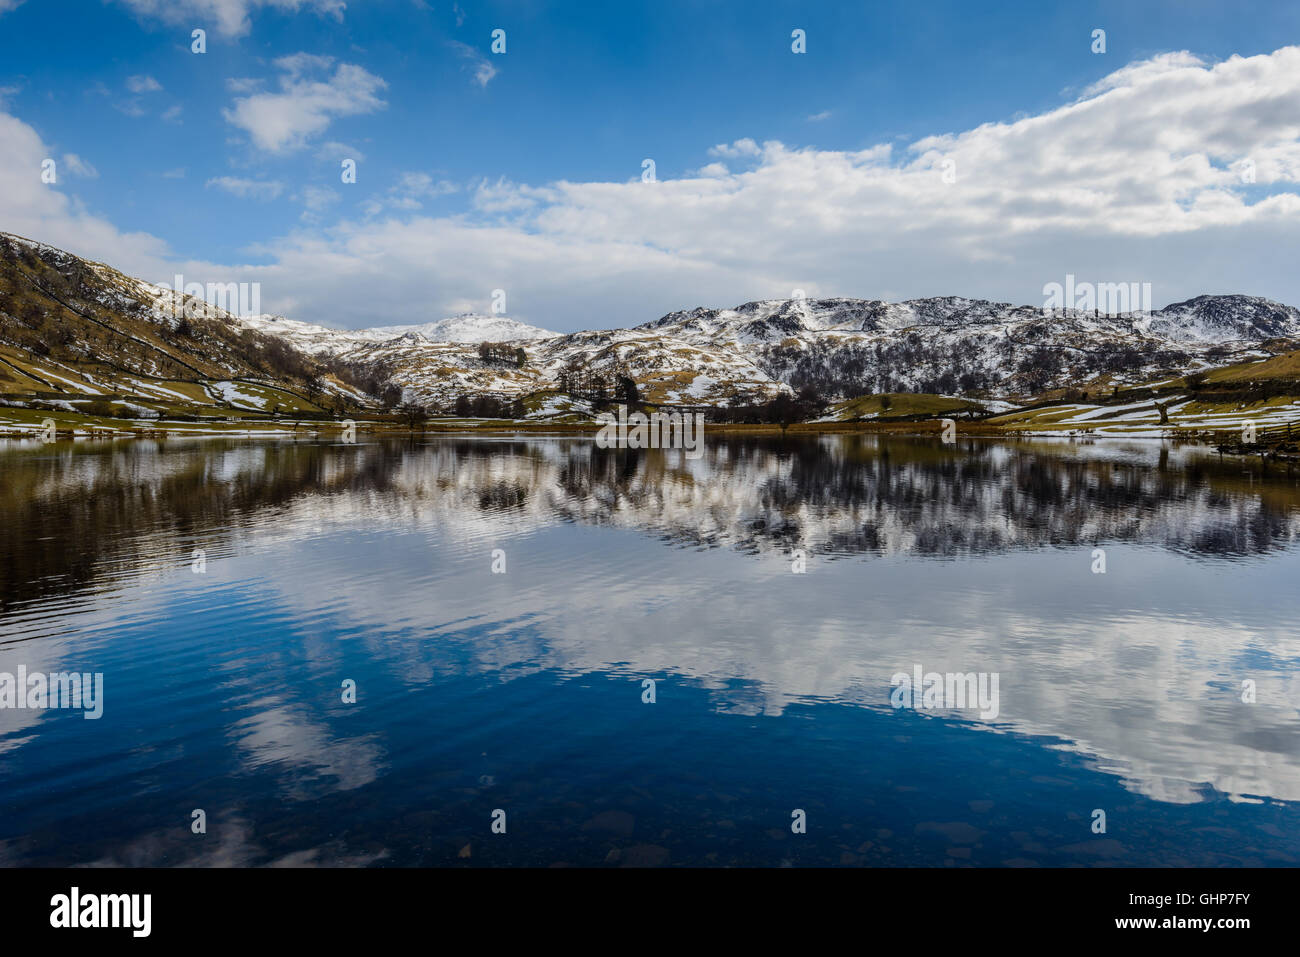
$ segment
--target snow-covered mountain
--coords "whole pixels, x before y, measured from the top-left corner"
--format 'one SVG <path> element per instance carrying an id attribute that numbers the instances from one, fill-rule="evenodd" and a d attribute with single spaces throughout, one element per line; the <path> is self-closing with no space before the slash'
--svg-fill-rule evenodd
<path id="1" fill-rule="evenodd" d="M 383 326 L 354 330 L 339 330 L 268 314 L 243 318 L 241 322 L 258 331 L 277 335 L 309 353 L 333 353 L 353 345 L 404 339 L 411 341 L 416 337 L 435 343 L 456 343 L 505 342 L 552 338 L 560 334 L 504 317 L 466 313 L 425 324 Z"/>
<path id="2" fill-rule="evenodd" d="M 502 316 L 487 316 L 471 313 L 465 313 L 437 321 L 418 325 L 378 327 L 364 331 L 386 339 L 413 333 L 435 342 L 477 343 L 485 341 L 504 342 L 551 338 L 560 334 Z"/>
<path id="3" fill-rule="evenodd" d="M 730 309 L 699 308 L 676 312 L 632 329 L 573 333 L 532 346 L 545 366 L 554 367 L 581 355 L 596 366 L 624 364 L 665 400 L 719 399 L 734 388 L 762 392 L 777 387 L 812 385 L 834 396 L 901 391 L 1024 397 L 1051 388 L 1101 380 L 1128 383 L 1266 355 L 1263 343 L 1300 338 L 1300 310 L 1253 296 L 1203 296 L 1149 313 L 1114 316 L 1072 310 L 1046 314 L 1041 307 L 948 296 L 893 303 L 876 300 L 840 299 L 755 301 Z"/>
<path id="4" fill-rule="evenodd" d="M 74 293 L 118 318 L 119 351 L 141 353 L 140 372 L 244 379 L 270 368 L 261 337 L 274 337 L 332 372 L 326 390 L 344 389 L 338 375 L 366 383 L 389 381 L 402 387 L 405 399 L 444 405 L 462 395 L 490 393 L 509 398 L 558 387 L 562 379 L 612 384 L 629 375 L 649 401 L 686 405 L 713 405 L 765 398 L 812 385 L 829 399 L 902 391 L 1020 400 L 1054 388 L 1106 389 L 1300 348 L 1300 309 L 1250 295 L 1204 295 L 1151 312 L 1111 315 L 948 296 L 893 302 L 844 298 L 761 300 L 723 309 L 700 307 L 676 312 L 635 327 L 556 334 L 503 316 L 462 315 L 418 325 L 382 325 L 351 331 L 273 315 L 237 317 L 218 308 L 211 336 L 237 336 L 225 346 L 181 334 L 174 318 L 183 296 L 20 237 L 3 236 L 10 253 L 13 295 L 35 295 L 23 270 L 41 265 Z M 48 303 L 19 301 L 12 340 L 45 348 L 58 339 Z M 292 356 L 275 359 L 305 385 L 309 370 Z M 83 353 L 92 354 L 102 323 L 88 325 Z M 507 342 L 510 348 L 480 354 L 482 342 Z M 235 333 L 240 328 L 256 334 L 251 346 Z M 253 349 L 236 364 L 229 357 Z"/>
<path id="5" fill-rule="evenodd" d="M 677 404 L 718 404 L 812 385 L 832 397 L 900 391 L 1027 397 L 1051 388 L 1099 382 L 1125 384 L 1268 355 L 1264 343 L 1300 339 L 1300 309 L 1258 297 L 1205 295 L 1150 312 L 1111 316 L 1078 310 L 1045 311 L 1041 307 L 948 296 L 897 302 L 843 298 L 753 301 L 730 309 L 697 308 L 675 312 L 632 328 L 554 334 L 498 317 L 465 316 L 419 326 L 393 326 L 343 332 L 267 316 L 248 321 L 261 331 L 281 335 L 303 351 L 364 363 L 379 362 L 416 398 L 440 402 L 466 391 L 487 391 L 512 396 L 554 386 L 562 370 L 582 366 L 610 378 L 631 374 L 649 399 Z M 482 362 L 472 344 L 486 339 L 516 342 L 528 359 L 522 368 Z"/>

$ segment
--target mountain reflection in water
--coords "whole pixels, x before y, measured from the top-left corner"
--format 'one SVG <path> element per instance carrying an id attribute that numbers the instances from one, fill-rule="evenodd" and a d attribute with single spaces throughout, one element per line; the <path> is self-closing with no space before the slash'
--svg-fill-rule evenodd
<path id="1" fill-rule="evenodd" d="M 1285 469 L 1152 442 L 981 441 L 834 436 L 785 440 L 710 437 L 705 452 L 600 450 L 590 438 L 445 437 L 342 445 L 311 442 L 12 443 L 0 449 L 0 671 L 103 671 L 107 704 L 99 722 L 56 711 L 0 709 L 0 863 L 201 863 L 1279 864 L 1300 862 L 1297 589 L 1300 484 Z M 920 664 L 926 671 L 999 673 L 1000 713 L 986 722 L 970 711 L 906 712 L 889 708 L 890 676 Z M 204 842 L 188 831 L 190 809 L 204 806 L 214 824 Z M 508 838 L 489 835 L 488 814 L 500 806 L 513 815 Z M 809 835 L 789 834 L 790 808 L 809 809 Z M 1109 833 L 1091 834 L 1090 812 L 1107 809 Z M 657 703 L 641 703 L 643 678 L 657 680 Z M 339 700 L 343 679 L 357 681 L 357 704 Z"/>

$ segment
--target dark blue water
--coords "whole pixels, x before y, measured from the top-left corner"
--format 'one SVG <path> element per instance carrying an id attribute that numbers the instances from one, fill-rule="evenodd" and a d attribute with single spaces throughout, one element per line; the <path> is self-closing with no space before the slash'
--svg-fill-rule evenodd
<path id="1" fill-rule="evenodd" d="M 103 672 L 104 716 L 87 721 L 79 710 L 0 710 L 0 861 L 7 864 L 244 865 L 1293 865 L 1300 861 L 1299 492 L 1295 475 L 1154 443 L 992 443 L 841 437 L 802 441 L 712 440 L 704 457 L 597 450 L 589 439 L 440 439 L 355 445 L 196 442 L 8 447 L 2 452 L 0 670 Z M 893 709 L 890 677 L 913 670 L 997 673 L 1000 711 Z M 191 832 L 193 810 L 206 812 L 206 834 Z M 1105 550 L 1106 574 L 1093 574 L 1096 548 Z M 655 680 L 655 703 L 643 703 L 643 680 Z M 356 703 L 343 702 L 344 681 L 356 681 Z M 794 811 L 805 813 L 806 834 L 791 831 Z"/>

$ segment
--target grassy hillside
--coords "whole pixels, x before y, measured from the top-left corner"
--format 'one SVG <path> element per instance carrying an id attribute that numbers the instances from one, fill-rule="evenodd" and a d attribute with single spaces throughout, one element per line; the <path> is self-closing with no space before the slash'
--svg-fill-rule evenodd
<path id="1" fill-rule="evenodd" d="M 1204 383 L 1210 387 L 1218 387 L 1273 383 L 1284 385 L 1294 390 L 1295 394 L 1300 394 L 1300 350 L 1283 353 L 1261 361 L 1230 365 L 1205 373 Z"/>
<path id="2" fill-rule="evenodd" d="M 985 406 L 978 401 L 923 393 L 883 393 L 862 396 L 835 404 L 828 411 L 825 418 L 831 421 L 881 420 L 886 421 L 890 419 L 960 417 L 985 414 Z"/>
<path id="3" fill-rule="evenodd" d="M 366 397 L 348 381 L 347 372 L 299 352 L 280 339 L 254 332 L 220 310 L 210 309 L 203 315 L 173 317 L 158 310 L 153 289 L 100 264 L 88 262 L 54 249 L 0 234 L 0 392 L 9 402 L 75 404 L 83 400 L 138 404 L 145 412 L 192 412 L 205 407 L 292 414 L 361 408 Z"/>

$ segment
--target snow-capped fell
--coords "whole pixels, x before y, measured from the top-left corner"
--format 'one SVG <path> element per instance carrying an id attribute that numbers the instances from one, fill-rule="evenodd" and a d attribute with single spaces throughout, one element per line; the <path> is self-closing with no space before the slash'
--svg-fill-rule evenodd
<path id="1" fill-rule="evenodd" d="M 555 338 L 560 334 L 501 316 L 463 314 L 424 324 L 384 326 L 353 330 L 340 330 L 273 315 L 261 315 L 239 319 L 242 323 L 258 331 L 284 338 L 297 348 L 310 354 L 339 353 L 359 346 L 393 342 L 416 344 L 421 342 L 475 344 L 485 341 L 528 341 Z"/>
<path id="2" fill-rule="evenodd" d="M 1300 309 L 1260 297 L 1241 295 L 1212 296 L 1202 295 L 1186 301 L 1172 304 L 1152 313 L 1148 320 L 1141 322 L 1145 333 L 1180 342 L 1206 342 L 1217 343 L 1294 336 L 1300 325 Z"/>
<path id="3" fill-rule="evenodd" d="M 416 333 L 433 342 L 479 343 L 485 341 L 520 341 L 552 338 L 557 337 L 559 333 L 522 323 L 504 316 L 486 316 L 469 312 L 433 322 L 415 325 L 374 327 L 360 332 L 373 334 L 377 339 L 387 339 L 412 333 Z"/>

